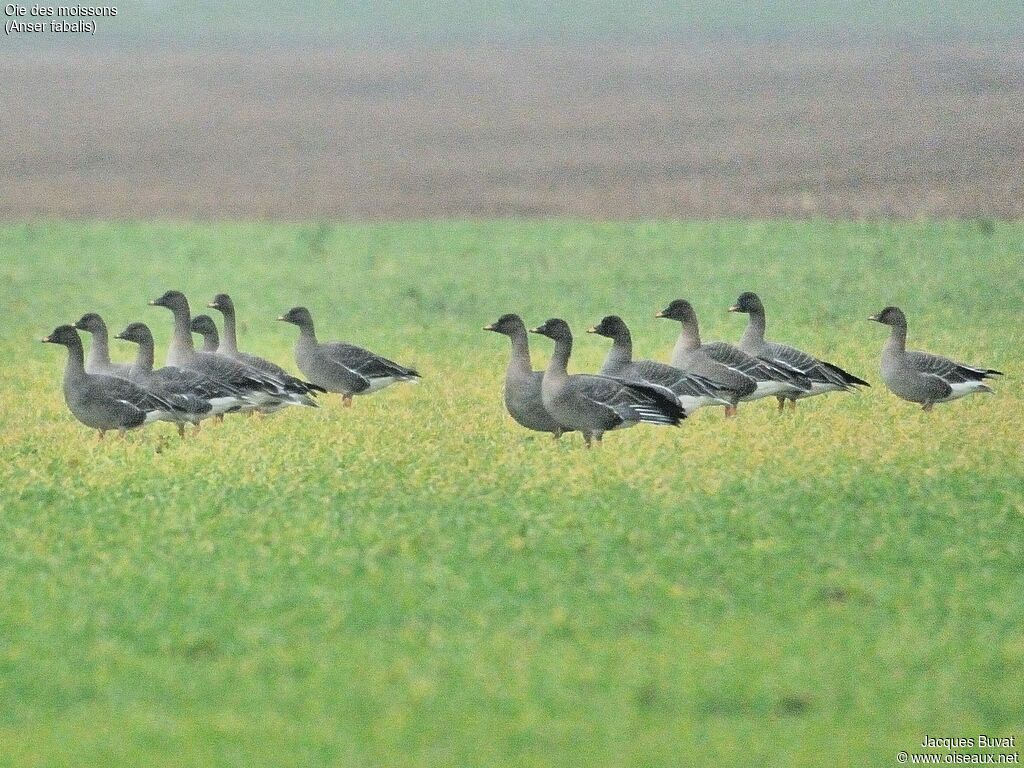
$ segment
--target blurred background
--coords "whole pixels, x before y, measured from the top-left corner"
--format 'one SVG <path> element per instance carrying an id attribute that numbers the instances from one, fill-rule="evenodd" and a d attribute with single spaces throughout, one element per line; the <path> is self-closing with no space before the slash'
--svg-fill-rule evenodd
<path id="1" fill-rule="evenodd" d="M 1024 209 L 1024 10 L 1015 0 L 871 2 L 665 2 L 630 4 L 610 0 L 501 3 L 471 2 L 301 3 L 121 2 L 115 19 L 99 19 L 96 35 L 12 34 L 0 40 L 0 217 L 368 219 L 534 217 L 636 218 L 747 217 L 1020 217 Z"/>

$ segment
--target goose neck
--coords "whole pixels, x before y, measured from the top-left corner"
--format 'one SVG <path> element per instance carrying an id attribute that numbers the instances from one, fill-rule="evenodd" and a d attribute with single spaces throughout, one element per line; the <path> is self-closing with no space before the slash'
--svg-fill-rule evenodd
<path id="1" fill-rule="evenodd" d="M 88 358 L 90 363 L 90 368 L 99 369 L 108 366 L 110 362 L 108 335 L 105 329 L 92 333 L 92 339 Z"/>
<path id="2" fill-rule="evenodd" d="M 759 345 L 764 343 L 766 326 L 766 319 L 763 310 L 751 312 L 748 317 L 748 322 L 741 340 L 741 346 L 747 344 L 754 344 Z"/>
<path id="3" fill-rule="evenodd" d="M 234 354 L 238 352 L 237 342 L 235 313 L 233 307 L 227 307 L 222 310 L 223 318 L 223 337 L 220 341 L 219 347 L 228 354 Z"/>
<path id="4" fill-rule="evenodd" d="M 563 377 L 567 376 L 567 367 L 572 348 L 572 338 L 556 339 L 553 353 L 551 357 L 545 374 L 554 377 Z"/>
<path id="5" fill-rule="evenodd" d="M 508 369 L 510 373 L 514 372 L 529 374 L 532 370 L 532 366 L 530 358 L 528 338 L 525 329 L 521 328 L 510 335 L 511 347 L 511 354 Z"/>
<path id="6" fill-rule="evenodd" d="M 178 365 L 194 356 L 194 345 L 190 325 L 190 311 L 186 308 L 177 308 L 172 310 L 174 319 L 174 332 L 168 347 L 167 360 L 167 365 Z"/>
<path id="7" fill-rule="evenodd" d="M 900 353 L 905 351 L 906 347 L 907 329 L 905 326 L 892 325 L 890 335 L 886 343 L 885 348 L 887 351 Z"/>
<path id="8" fill-rule="evenodd" d="M 82 378 L 86 376 L 85 366 L 84 349 L 80 340 L 75 343 L 67 345 L 67 360 L 65 368 L 64 377 L 65 381 Z"/>
<path id="9" fill-rule="evenodd" d="M 201 351 L 211 353 L 215 353 L 220 349 L 221 345 L 219 342 L 218 338 L 211 334 L 207 334 L 202 336 L 203 341 Z"/>
<path id="10" fill-rule="evenodd" d="M 144 373 L 148 373 L 152 371 L 154 366 L 154 343 L 152 339 L 147 340 L 139 343 L 136 359 L 133 365 L 133 369 L 138 372 Z"/>
<path id="11" fill-rule="evenodd" d="M 695 320 L 691 322 L 686 322 L 682 324 L 677 344 L 687 351 L 691 351 L 700 348 L 701 342 L 698 323 Z"/>
<path id="12" fill-rule="evenodd" d="M 632 361 L 632 346 L 631 335 L 628 329 L 623 329 L 616 334 L 613 338 L 613 343 L 606 358 L 606 366 L 612 366 L 616 367 L 630 364 Z"/>

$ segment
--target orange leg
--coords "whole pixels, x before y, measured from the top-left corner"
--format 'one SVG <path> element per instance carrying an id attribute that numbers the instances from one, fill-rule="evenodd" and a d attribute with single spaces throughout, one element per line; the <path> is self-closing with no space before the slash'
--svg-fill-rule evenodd
<path id="1" fill-rule="evenodd" d="M 349 394 L 343 396 L 343 403 L 344 407 L 352 407 L 353 403 L 353 395 Z"/>

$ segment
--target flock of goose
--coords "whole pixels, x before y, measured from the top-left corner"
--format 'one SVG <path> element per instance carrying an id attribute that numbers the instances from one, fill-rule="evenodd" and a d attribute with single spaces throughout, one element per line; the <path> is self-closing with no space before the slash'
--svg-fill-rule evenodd
<path id="1" fill-rule="evenodd" d="M 72 325 L 61 325 L 41 341 L 68 347 L 63 386 L 65 400 L 74 417 L 103 436 L 109 430 L 124 432 L 158 421 L 173 422 L 183 438 L 186 425 L 233 412 L 272 413 L 290 405 L 316 407 L 319 393 L 339 393 L 348 407 L 355 395 L 370 394 L 395 383 L 419 381 L 420 373 L 360 347 L 341 342 L 319 343 L 309 309 L 297 306 L 276 319 L 299 327 L 294 359 L 305 379 L 296 378 L 275 363 L 237 349 L 235 306 L 229 296 L 220 293 L 207 305 L 223 315 L 223 336 L 209 315 L 192 316 L 188 300 L 180 291 L 169 291 L 149 303 L 172 311 L 174 326 L 164 368 L 154 368 L 154 340 L 148 325 L 134 321 L 115 337 L 139 346 L 133 364 L 111 363 L 107 327 L 101 316 L 89 312 Z M 620 316 L 609 315 L 587 331 L 611 339 L 612 344 L 601 370 L 595 374 L 568 374 L 573 338 L 568 323 L 555 317 L 530 331 L 554 340 L 554 351 L 544 372 L 532 369 L 526 328 L 520 316 L 508 313 L 483 329 L 509 336 L 512 350 L 504 385 L 505 406 L 514 420 L 527 429 L 550 433 L 557 439 L 565 432 L 580 432 L 588 448 L 608 431 L 644 423 L 674 427 L 699 407 L 723 406 L 727 417 L 735 415 L 739 403 L 774 396 L 780 412 L 800 399 L 830 392 L 853 392 L 869 383 L 837 366 L 788 345 L 765 340 L 765 308 L 757 295 L 746 291 L 729 310 L 750 316 L 739 344 L 702 342 L 696 313 L 689 301 L 677 298 L 655 316 L 680 322 L 681 330 L 669 364 L 648 360 L 634 360 L 630 330 Z M 993 392 L 984 381 L 1002 372 L 963 364 L 941 356 L 906 350 L 907 320 L 902 311 L 891 306 L 868 318 L 891 327 L 891 332 L 881 354 L 881 377 L 896 396 L 931 410 L 934 405 L 977 392 Z M 86 359 L 79 330 L 93 337 Z M 195 350 L 192 333 L 202 337 L 202 348 Z"/>
<path id="2" fill-rule="evenodd" d="M 277 319 L 300 328 L 295 350 L 296 363 L 307 380 L 296 378 L 271 361 L 237 350 L 234 302 L 225 294 L 219 294 L 207 305 L 223 314 L 224 337 L 220 340 L 213 320 L 205 314 L 192 318 L 188 300 L 180 291 L 168 291 L 149 305 L 168 308 L 174 316 L 174 329 L 164 368 L 154 369 L 154 340 L 148 325 L 134 321 L 115 337 L 139 345 L 135 361 L 130 365 L 110 362 L 107 325 L 99 315 L 89 312 L 72 325 L 61 325 L 41 341 L 66 346 L 68 353 L 63 382 L 64 397 L 69 410 L 83 424 L 98 431 L 100 440 L 111 429 L 122 433 L 160 420 L 175 423 L 182 438 L 187 423 L 198 425 L 204 419 L 235 412 L 272 413 L 289 405 L 315 407 L 318 393 L 341 393 L 345 406 L 350 406 L 354 395 L 369 394 L 397 382 L 416 382 L 421 374 L 355 345 L 318 342 L 309 310 L 298 306 Z M 93 336 L 89 354 L 86 360 L 79 329 Z M 203 336 L 202 350 L 194 350 L 193 332 Z"/>
<path id="3" fill-rule="evenodd" d="M 797 400 L 830 392 L 852 392 L 870 383 L 834 365 L 793 347 L 765 340 L 765 308 L 756 293 L 744 292 L 728 310 L 750 316 L 739 344 L 702 342 L 696 313 L 689 301 L 678 298 L 654 316 L 678 321 L 682 327 L 669 364 L 633 359 L 631 334 L 621 316 L 609 315 L 587 331 L 613 340 L 601 370 L 596 374 L 568 374 L 568 364 L 574 340 L 568 323 L 556 317 L 529 331 L 554 340 L 554 352 L 545 371 L 532 370 L 526 326 L 517 314 L 506 314 L 483 329 L 510 337 L 512 351 L 505 378 L 504 398 L 506 409 L 515 421 L 527 429 L 551 433 L 557 440 L 564 432 L 579 431 L 588 447 L 606 432 L 643 423 L 673 427 L 693 411 L 704 406 L 724 406 L 726 417 L 735 415 L 738 403 L 775 396 L 780 413 L 788 400 L 794 410 Z M 892 332 L 882 351 L 881 372 L 886 385 L 897 396 L 931 410 L 936 403 L 950 401 L 975 392 L 993 392 L 984 381 L 1002 372 L 963 364 L 941 356 L 906 350 L 907 319 L 901 310 L 890 306 L 868 319 L 890 326 Z"/>

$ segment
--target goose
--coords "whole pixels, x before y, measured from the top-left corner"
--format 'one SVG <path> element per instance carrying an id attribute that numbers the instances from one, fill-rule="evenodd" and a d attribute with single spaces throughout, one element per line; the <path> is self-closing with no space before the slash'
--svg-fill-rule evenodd
<path id="1" fill-rule="evenodd" d="M 735 416 L 739 401 L 749 397 L 756 392 L 757 382 L 752 376 L 719 362 L 701 348 L 685 354 L 673 354 L 671 365 L 687 373 L 698 375 L 714 382 L 727 402 L 725 409 L 725 417 Z M 655 317 L 670 317 L 674 312 L 682 316 L 682 311 L 677 307 L 671 307 L 656 314 Z M 677 342 L 675 351 L 679 351 L 681 344 Z"/>
<path id="2" fill-rule="evenodd" d="M 985 383 L 985 379 L 1003 375 L 1002 371 L 966 365 L 941 356 L 923 352 L 906 350 L 907 322 L 905 314 L 897 307 L 889 306 L 867 319 L 891 326 L 890 336 L 883 348 L 881 359 L 881 375 L 888 388 L 897 396 L 907 401 L 922 404 L 923 411 L 931 411 L 936 403 L 948 402 L 977 392 L 993 393 L 992 389 Z"/>
<path id="3" fill-rule="evenodd" d="M 216 353 L 219 351 L 220 343 L 218 331 L 216 325 L 210 316 L 205 314 L 201 314 L 192 318 L 190 324 L 190 330 L 194 333 L 199 335 L 202 340 L 202 345 L 199 351 L 210 353 Z"/>
<path id="4" fill-rule="evenodd" d="M 148 390 L 171 395 L 175 394 L 190 397 L 199 401 L 191 411 L 191 422 L 198 425 L 199 421 L 210 416 L 220 416 L 252 405 L 243 391 L 223 382 L 217 381 L 194 370 L 171 366 L 154 370 L 154 340 L 150 329 L 145 323 L 136 322 L 129 325 L 114 338 L 138 344 L 137 356 L 130 369 L 128 378 Z M 183 433 L 183 425 L 180 425 L 179 435 Z"/>
<path id="5" fill-rule="evenodd" d="M 219 340 L 216 351 L 247 364 L 268 375 L 281 380 L 289 391 L 299 394 L 303 393 L 313 395 L 327 391 L 323 388 L 293 376 L 280 366 L 259 356 L 239 351 L 237 344 L 236 321 L 235 309 L 232 299 L 227 294 L 219 293 L 207 306 L 221 312 L 223 316 L 223 338 Z M 217 328 L 214 324 L 214 335 Z"/>
<path id="6" fill-rule="evenodd" d="M 664 387 L 627 381 L 600 375 L 568 374 L 567 365 L 572 351 L 573 337 L 569 326 L 563 319 L 553 318 L 529 331 L 546 336 L 555 342 L 554 352 L 543 375 L 541 390 L 543 405 L 557 422 L 582 433 L 587 447 L 591 447 L 592 441 L 601 442 L 604 431 L 631 427 L 643 423 L 665 426 L 676 426 L 687 416 L 673 393 Z"/>
<path id="7" fill-rule="evenodd" d="M 690 302 L 684 299 L 676 299 L 654 316 L 658 318 L 672 319 L 681 323 L 681 331 L 673 351 L 671 364 L 685 371 L 706 375 L 713 380 L 732 386 L 731 382 L 722 379 L 720 373 L 706 373 L 696 368 L 711 360 L 753 380 L 755 387 L 739 397 L 740 401 L 751 401 L 765 397 L 793 391 L 810 391 L 810 383 L 802 373 L 748 355 L 732 345 L 722 342 L 702 343 L 696 314 Z M 735 404 L 726 410 L 726 415 L 735 415 L 736 409 Z"/>
<path id="8" fill-rule="evenodd" d="M 130 364 L 112 363 L 109 355 L 108 334 L 107 325 L 99 314 L 90 312 L 85 314 L 72 325 L 76 329 L 88 332 L 92 337 L 89 354 L 85 362 L 85 369 L 88 374 L 104 374 L 122 377 L 126 377 L 130 368 Z"/>
<path id="9" fill-rule="evenodd" d="M 149 302 L 153 306 L 161 306 L 170 310 L 174 318 L 174 330 L 168 350 L 166 361 L 167 365 L 195 370 L 220 382 L 228 384 L 245 393 L 246 398 L 262 408 L 286 403 L 316 408 L 316 402 L 308 395 L 288 392 L 280 382 L 241 362 L 216 353 L 195 351 L 190 328 L 191 313 L 187 298 L 179 291 L 172 290 Z"/>
<path id="10" fill-rule="evenodd" d="M 596 334 L 614 340 L 600 371 L 602 375 L 666 387 L 673 392 L 688 415 L 700 407 L 711 405 L 727 406 L 731 404 L 729 390 L 707 378 L 691 373 L 685 373 L 678 368 L 651 360 L 633 361 L 631 334 L 625 322 L 618 315 L 610 315 L 603 318 L 598 325 L 588 329 L 588 333 Z"/>
<path id="11" fill-rule="evenodd" d="M 70 411 L 83 424 L 98 431 L 98 439 L 102 440 L 107 431 L 118 430 L 123 437 L 125 432 L 159 420 L 178 421 L 181 417 L 174 404 L 126 379 L 106 374 L 91 374 L 86 371 L 83 344 L 77 331 L 72 325 L 61 325 L 40 341 L 65 346 L 68 352 L 63 381 L 64 399 Z"/>
<path id="12" fill-rule="evenodd" d="M 190 325 L 192 332 L 200 335 L 202 342 L 201 352 L 213 353 L 224 355 L 216 324 L 209 315 L 201 314 L 192 318 Z M 286 401 L 277 401 L 273 403 L 256 408 L 251 405 L 241 408 L 250 415 L 260 412 L 264 414 L 276 412 L 290 404 Z M 296 394 L 300 394 L 312 391 L 305 386 L 305 382 L 285 374 L 283 378 L 279 378 L 271 374 L 270 378 L 288 390 L 288 385 L 284 379 L 291 379 L 303 386 L 293 390 Z M 228 359 L 234 359 L 244 363 L 241 359 L 228 357 Z"/>
<path id="13" fill-rule="evenodd" d="M 344 407 L 351 407 L 353 396 L 371 394 L 397 382 L 417 383 L 421 376 L 415 369 L 405 367 L 360 347 L 341 342 L 318 343 L 311 314 L 307 308 L 299 306 L 291 309 L 277 320 L 295 325 L 300 329 L 295 349 L 295 357 L 297 365 L 307 379 L 325 390 L 342 394 Z"/>
<path id="14" fill-rule="evenodd" d="M 787 398 L 795 410 L 797 399 L 837 391 L 856 392 L 858 386 L 871 386 L 868 382 L 851 374 L 834 364 L 816 358 L 798 349 L 784 344 L 766 341 L 764 336 L 766 325 L 765 310 L 759 297 L 754 292 L 743 292 L 728 311 L 748 314 L 748 323 L 738 346 L 740 350 L 748 354 L 801 372 L 811 383 L 810 391 L 792 391 L 776 395 L 778 402 L 778 410 L 782 412 Z"/>
<path id="15" fill-rule="evenodd" d="M 484 326 L 482 330 L 495 332 L 509 337 L 512 349 L 504 383 L 504 400 L 507 411 L 516 422 L 527 429 L 551 433 L 557 440 L 565 431 L 573 431 L 562 426 L 544 408 L 541 391 L 543 371 L 533 371 L 530 356 L 527 331 L 523 320 L 517 314 L 504 314 L 494 323 Z"/>
<path id="16" fill-rule="evenodd" d="M 254 368 L 272 379 L 281 382 L 286 391 L 301 395 L 305 394 L 315 397 L 318 392 L 326 392 L 327 390 L 293 376 L 276 363 L 253 354 L 239 351 L 238 341 L 234 332 L 234 304 L 226 293 L 218 293 L 208 305 L 222 312 L 224 316 L 224 339 L 219 338 L 216 325 L 208 314 L 200 314 L 193 319 L 193 331 L 203 337 L 203 351 L 218 352 Z M 264 413 L 278 410 L 278 406 L 260 410 Z"/>

